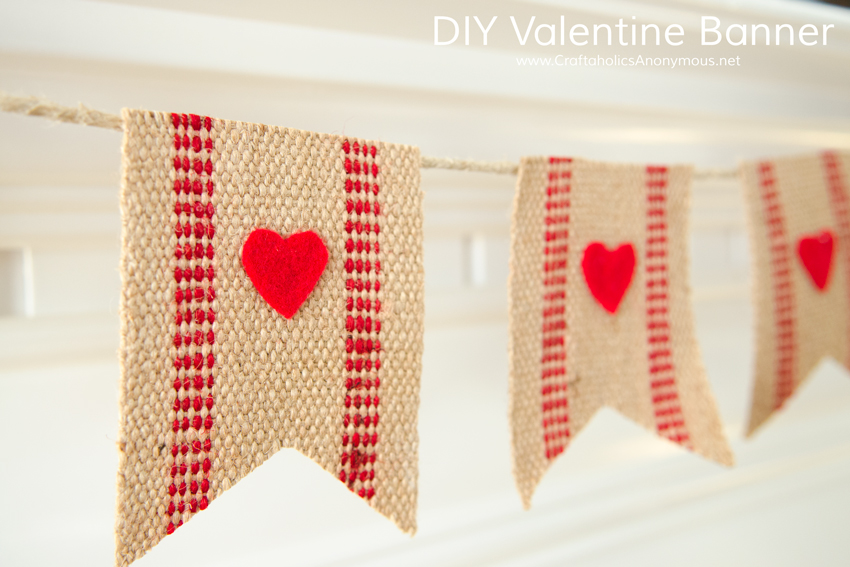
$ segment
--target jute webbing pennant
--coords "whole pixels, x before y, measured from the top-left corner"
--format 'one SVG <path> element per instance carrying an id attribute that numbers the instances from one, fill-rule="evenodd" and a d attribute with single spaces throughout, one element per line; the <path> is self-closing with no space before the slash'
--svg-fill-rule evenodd
<path id="1" fill-rule="evenodd" d="M 850 153 L 826 152 L 822 154 L 743 163 L 742 170 L 749 212 L 755 283 L 754 291 L 756 310 L 756 361 L 754 390 L 748 432 L 752 433 L 780 408 L 824 357 L 829 356 L 847 367 L 850 361 L 850 227 Z"/>
<path id="2" fill-rule="evenodd" d="M 513 213 L 510 285 L 510 407 L 514 475 L 525 507 L 530 506 L 533 491 L 551 463 L 603 405 L 612 407 L 657 434 L 713 460 L 730 465 L 733 460 L 700 359 L 689 300 L 687 218 L 691 168 L 607 164 L 578 159 L 533 157 L 522 159 Z"/>
<path id="3" fill-rule="evenodd" d="M 121 201 L 123 229 L 122 282 L 120 467 L 118 476 L 117 563 L 123 566 L 133 561 L 281 448 L 295 448 L 317 462 L 405 532 L 414 532 L 417 494 L 417 417 L 423 329 L 422 212 L 418 148 L 191 115 L 125 110 Z"/>

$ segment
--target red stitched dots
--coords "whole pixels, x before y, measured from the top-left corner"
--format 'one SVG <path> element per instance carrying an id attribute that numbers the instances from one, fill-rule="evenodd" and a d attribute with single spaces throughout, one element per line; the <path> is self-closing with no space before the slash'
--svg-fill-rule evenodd
<path id="1" fill-rule="evenodd" d="M 380 269 L 379 261 L 372 254 L 378 254 L 380 247 L 375 237 L 380 232 L 375 218 L 382 210 L 376 199 L 379 191 L 376 177 L 379 171 L 374 161 L 378 151 L 375 146 L 344 140 L 342 147 L 343 166 L 346 172 L 345 189 L 349 196 L 345 203 L 345 228 L 347 236 L 344 242 L 345 253 L 343 264 L 347 277 L 345 284 L 346 293 L 345 350 L 349 355 L 344 362 L 345 405 L 339 478 L 364 499 L 374 496 L 374 488 L 370 482 L 375 478 L 376 446 L 378 439 L 375 429 L 379 420 L 377 414 L 371 415 L 377 409 L 380 361 L 371 359 L 370 353 L 380 348 L 380 342 L 375 335 L 380 329 L 379 322 L 371 315 L 380 311 L 380 301 L 377 295 L 381 285 L 375 278 Z"/>
<path id="2" fill-rule="evenodd" d="M 648 166 L 645 173 L 645 181 L 647 205 L 647 233 L 645 253 L 645 268 L 649 276 L 645 284 L 646 288 L 648 361 L 650 384 L 656 419 L 656 427 L 659 434 L 685 446 L 690 446 L 690 437 L 683 419 L 678 397 L 669 331 L 668 310 L 667 251 L 667 231 L 666 222 L 668 176 L 666 167 Z"/>
<path id="3" fill-rule="evenodd" d="M 199 500 L 192 495 L 209 491 L 212 462 L 208 457 L 212 447 L 210 432 L 214 426 L 214 376 L 215 359 L 208 346 L 215 343 L 214 323 L 215 271 L 211 261 L 214 257 L 213 238 L 215 234 L 213 220 L 215 209 L 210 198 L 214 193 L 212 151 L 214 145 L 211 134 L 212 121 L 208 116 L 172 114 L 175 178 L 173 186 L 175 220 L 174 233 L 178 242 L 173 255 L 179 263 L 173 268 L 175 281 L 189 285 L 178 286 L 174 294 L 174 304 L 189 307 L 176 309 L 174 319 L 176 327 L 172 341 L 177 351 L 172 362 L 178 374 L 173 382 L 175 396 L 170 403 L 175 414 L 171 423 L 174 436 L 171 452 L 174 460 L 169 472 L 175 480 L 168 490 L 172 499 L 165 508 L 170 518 L 166 532 L 171 533 L 182 524 L 182 518 L 171 518 L 176 513 L 195 512 L 206 508 L 208 501 L 206 495 Z M 182 500 L 188 490 L 191 498 Z"/>

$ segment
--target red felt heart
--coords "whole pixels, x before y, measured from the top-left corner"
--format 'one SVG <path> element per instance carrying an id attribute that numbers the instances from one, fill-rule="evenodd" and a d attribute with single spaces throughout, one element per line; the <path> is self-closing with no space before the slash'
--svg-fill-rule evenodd
<path id="1" fill-rule="evenodd" d="M 288 319 L 292 317 L 312 292 L 325 268 L 328 260 L 328 251 L 322 239 L 312 231 L 296 233 L 285 239 L 275 232 L 267 229 L 255 229 L 249 236 L 242 249 L 242 262 L 246 272 L 259 293 L 274 309 Z"/>
<path id="2" fill-rule="evenodd" d="M 801 237 L 798 242 L 798 256 L 811 277 L 812 281 L 819 290 L 824 291 L 827 287 L 834 247 L 834 236 L 830 230 L 823 230 L 818 234 Z"/>
<path id="3" fill-rule="evenodd" d="M 622 299 L 632 280 L 635 266 L 635 254 L 634 247 L 629 243 L 621 244 L 616 250 L 610 251 L 602 242 L 593 242 L 586 247 L 582 262 L 582 268 L 587 285 L 594 298 L 611 314 L 616 312 Z"/>

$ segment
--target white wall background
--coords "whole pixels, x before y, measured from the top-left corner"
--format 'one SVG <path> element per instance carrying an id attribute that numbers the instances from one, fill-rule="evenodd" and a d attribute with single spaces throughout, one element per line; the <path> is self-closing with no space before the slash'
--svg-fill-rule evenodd
<path id="1" fill-rule="evenodd" d="M 520 155 L 558 154 L 624 161 L 691 162 L 704 167 L 733 167 L 738 159 L 850 145 L 850 12 L 813 3 L 757 0 L 618 1 L 524 0 L 407 2 L 120 0 L 0 0 L 0 89 L 116 112 L 123 106 L 205 114 L 419 145 L 425 155 L 516 161 Z M 305 458 L 284 450 L 142 559 L 139 567 L 196 562 L 212 565 L 845 565 L 850 552 L 846 531 L 850 490 L 850 379 L 836 364 L 825 364 L 780 416 L 753 440 L 742 439 L 751 387 L 752 343 L 748 253 L 740 189 L 735 181 L 701 181 L 694 188 L 691 243 L 698 332 L 708 372 L 739 464 L 731 471 L 708 463 L 644 432 L 613 412 L 603 411 L 545 477 L 531 511 L 522 511 L 510 474 L 507 418 L 506 291 L 509 216 L 514 177 L 424 170 L 422 182 L 426 195 L 426 356 L 422 383 L 420 533 L 410 540 Z M 118 367 L 117 363 L 120 133 L 2 114 L 0 131 L 0 565 L 107 565 L 112 562 Z M 563 13 L 568 23 L 615 23 L 619 19 L 682 24 L 690 41 L 680 48 L 518 48 L 508 18 L 556 23 Z M 714 15 L 726 23 L 834 23 L 827 46 L 704 48 L 697 45 L 699 15 Z M 741 68 L 579 69 L 518 67 L 515 57 L 559 54 L 741 56 Z M 488 46 L 433 47 L 434 15 L 500 19 Z"/>

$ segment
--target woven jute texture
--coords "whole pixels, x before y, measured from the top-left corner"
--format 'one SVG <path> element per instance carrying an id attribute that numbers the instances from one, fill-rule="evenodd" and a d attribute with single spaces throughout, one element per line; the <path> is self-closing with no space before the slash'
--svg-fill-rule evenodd
<path id="1" fill-rule="evenodd" d="M 510 309 L 510 411 L 514 475 L 524 506 L 530 506 L 533 491 L 550 465 L 601 406 L 611 406 L 655 433 L 722 464 L 731 464 L 733 460 L 703 368 L 695 338 L 688 283 L 687 212 L 692 170 L 688 167 L 657 167 L 600 163 L 578 159 L 533 157 L 522 159 L 513 212 L 509 287 Z M 615 314 L 607 312 L 591 294 L 581 266 L 586 247 L 597 241 L 612 251 L 623 244 L 632 244 L 636 261 L 632 280 Z"/>
<path id="2" fill-rule="evenodd" d="M 825 152 L 821 154 L 743 163 L 742 169 L 748 212 L 752 249 L 756 314 L 756 354 L 754 386 L 748 433 L 752 434 L 779 409 L 824 357 L 830 356 L 847 367 L 850 354 L 850 312 L 850 153 Z M 827 230 L 834 239 L 828 278 L 824 289 L 818 289 L 803 263 L 799 249 L 801 239 L 822 235 Z"/>
<path id="3" fill-rule="evenodd" d="M 419 152 L 417 148 L 192 115 L 125 110 L 121 199 L 123 237 L 122 252 L 120 454 L 116 535 L 118 565 L 129 564 L 281 448 L 293 448 L 313 459 L 405 532 L 415 532 L 418 458 L 417 419 L 423 328 L 422 197 L 419 185 Z M 275 231 L 283 237 L 309 229 L 321 237 L 329 252 L 328 264 L 313 292 L 290 320 L 283 317 L 258 294 L 241 263 L 242 245 L 258 227 Z"/>

